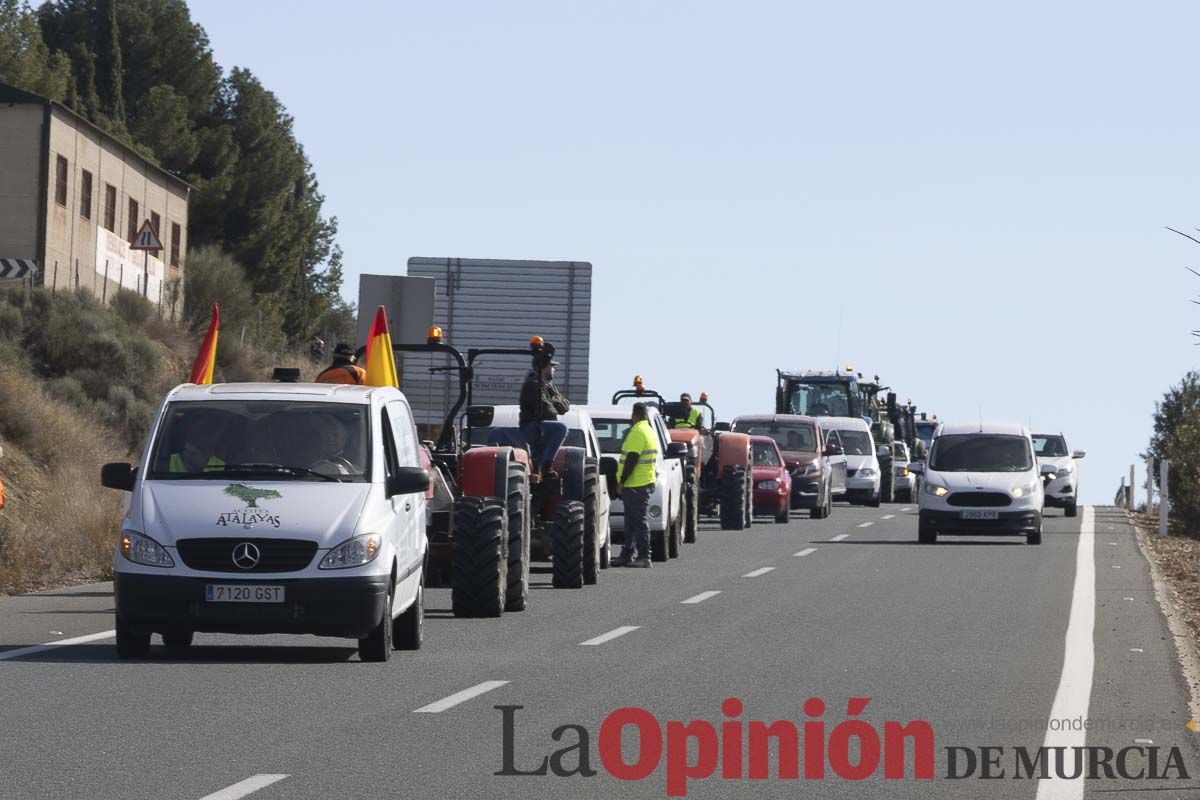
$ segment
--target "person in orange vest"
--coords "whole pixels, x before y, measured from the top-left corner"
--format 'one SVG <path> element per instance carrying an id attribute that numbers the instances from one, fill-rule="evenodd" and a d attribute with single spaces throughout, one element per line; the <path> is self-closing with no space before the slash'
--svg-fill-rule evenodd
<path id="1" fill-rule="evenodd" d="M 321 383 L 362 385 L 365 379 L 366 371 L 355 364 L 357 358 L 355 352 L 348 344 L 338 343 L 334 350 L 334 358 L 332 364 L 317 376 L 316 382 Z"/>

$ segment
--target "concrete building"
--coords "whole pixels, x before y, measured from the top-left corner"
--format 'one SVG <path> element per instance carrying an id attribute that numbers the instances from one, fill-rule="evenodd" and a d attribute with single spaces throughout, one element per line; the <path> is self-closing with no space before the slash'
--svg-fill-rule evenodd
<path id="1" fill-rule="evenodd" d="M 181 314 L 190 184 L 151 163 L 132 149 L 57 102 L 0 83 L 0 259 L 23 259 L 37 262 L 37 284 L 58 289 L 84 289 L 107 301 L 121 285 L 162 305 L 167 316 Z M 145 260 L 142 251 L 130 251 L 129 245 L 146 219 L 155 227 L 164 249 Z"/>

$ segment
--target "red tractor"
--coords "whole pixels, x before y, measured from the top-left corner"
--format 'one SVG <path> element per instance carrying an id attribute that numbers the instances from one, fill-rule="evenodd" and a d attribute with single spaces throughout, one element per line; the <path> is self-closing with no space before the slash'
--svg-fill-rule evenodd
<path id="1" fill-rule="evenodd" d="M 586 463 L 579 448 L 562 447 L 555 462 L 559 480 L 530 484 L 531 448 L 520 436 L 509 435 L 505 441 L 480 445 L 470 445 L 470 437 L 460 437 L 455 423 L 463 407 L 470 407 L 475 360 L 486 355 L 534 355 L 546 344 L 535 336 L 528 348 L 471 348 L 465 354 L 443 341 L 440 327 L 432 326 L 425 344 L 393 344 L 395 352 L 442 353 L 453 359 L 449 370 L 457 374 L 460 394 L 448 411 L 436 443 L 424 443 L 431 473 L 430 516 L 427 527 L 430 544 L 429 574 L 448 581 L 452 590 L 452 610 L 456 616 L 499 616 L 505 611 L 524 611 L 530 597 L 530 555 L 536 537 L 539 551 L 547 551 L 554 561 L 554 586 L 575 588 L 583 585 L 585 568 L 584 548 L 587 532 L 587 487 L 599 479 L 599 465 Z"/>
<path id="2" fill-rule="evenodd" d="M 719 423 L 705 393 L 694 404 L 706 418 L 701 429 L 673 427 L 673 419 L 685 417 L 682 403 L 667 401 L 659 393 L 645 388 L 642 378 L 639 374 L 634 379 L 633 389 L 619 390 L 611 397 L 614 405 L 623 399 L 633 398 L 656 404 L 670 428 L 671 440 L 688 444 L 689 454 L 685 464 L 685 496 L 686 500 L 684 542 L 696 542 L 699 515 L 719 517 L 721 530 L 742 530 L 751 526 L 753 518 L 753 481 L 750 437 L 745 434 L 730 432 L 728 423 Z"/>

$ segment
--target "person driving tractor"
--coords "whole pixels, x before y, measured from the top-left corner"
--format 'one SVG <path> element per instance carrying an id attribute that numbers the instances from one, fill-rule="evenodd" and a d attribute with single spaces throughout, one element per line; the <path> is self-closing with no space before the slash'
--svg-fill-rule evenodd
<path id="1" fill-rule="evenodd" d="M 553 357 L 555 351 L 553 344 L 545 343 L 534 350 L 532 367 L 527 374 L 521 390 L 519 424 L 522 433 L 535 456 L 540 451 L 541 456 L 538 472 L 530 476 L 531 482 L 538 482 L 541 478 L 552 479 L 557 477 L 552 467 L 556 456 L 567 436 L 568 430 L 564 424 L 557 421 L 558 415 L 569 410 L 570 404 L 554 384 L 555 369 L 559 363 Z"/>
<path id="2" fill-rule="evenodd" d="M 682 406 L 681 415 L 671 417 L 672 427 L 678 429 L 694 429 L 704 432 L 702 412 L 697 408 L 693 406 L 690 394 L 684 392 L 680 397 L 680 402 Z"/>

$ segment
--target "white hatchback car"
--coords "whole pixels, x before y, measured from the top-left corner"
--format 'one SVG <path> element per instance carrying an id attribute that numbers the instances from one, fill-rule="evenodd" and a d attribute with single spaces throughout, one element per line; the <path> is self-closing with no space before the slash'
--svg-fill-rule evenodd
<path id="1" fill-rule="evenodd" d="M 101 484 L 130 493 L 113 562 L 117 652 L 120 657 L 144 657 L 156 632 L 170 649 L 190 646 L 194 632 L 249 633 L 302 633 L 358 639 L 360 656 L 366 661 L 387 661 L 392 647 L 415 649 L 422 643 L 423 580 L 428 548 L 425 519 L 429 475 L 421 463 L 413 417 L 404 395 L 396 388 L 300 383 L 181 385 L 168 393 L 154 422 L 138 468 L 126 463 L 104 465 Z"/>
<path id="2" fill-rule="evenodd" d="M 1024 426 L 1011 423 L 942 424 L 925 464 L 914 464 L 909 467 L 923 476 L 918 501 L 920 543 L 934 543 L 940 534 L 1024 535 L 1029 544 L 1041 544 L 1043 497 L 1043 475 L 1054 470 L 1049 464 L 1040 468 L 1034 455 L 1032 438 Z"/>
<path id="3" fill-rule="evenodd" d="M 1034 434 L 1032 439 L 1039 464 L 1048 464 L 1054 467 L 1054 477 L 1048 481 L 1044 487 L 1046 506 L 1064 508 L 1066 517 L 1077 516 L 1078 476 L 1078 467 L 1074 462 L 1085 457 L 1086 452 L 1081 450 L 1069 451 L 1063 434 Z"/>
<path id="4" fill-rule="evenodd" d="M 817 420 L 828 444 L 832 444 L 841 451 L 846 463 L 846 500 L 853 504 L 861 504 L 876 507 L 880 505 L 881 470 L 869 424 L 861 418 L 845 417 L 818 417 Z"/>

